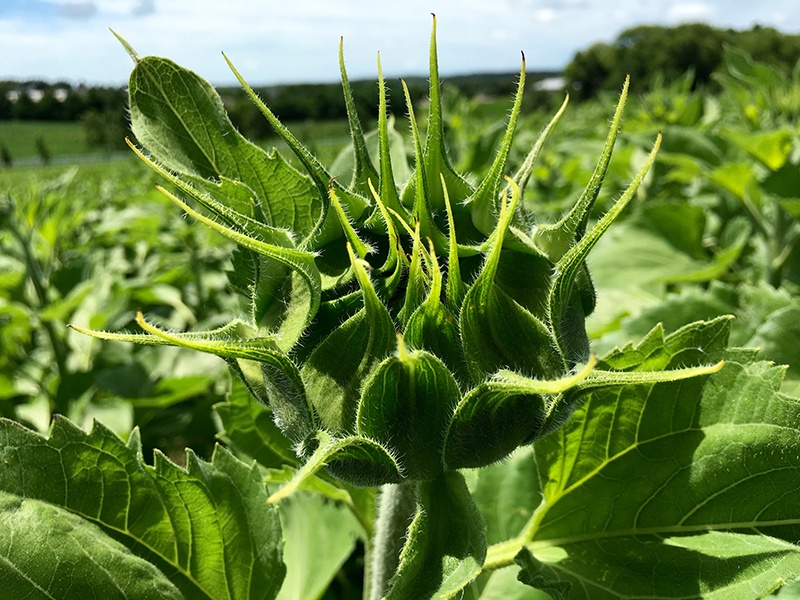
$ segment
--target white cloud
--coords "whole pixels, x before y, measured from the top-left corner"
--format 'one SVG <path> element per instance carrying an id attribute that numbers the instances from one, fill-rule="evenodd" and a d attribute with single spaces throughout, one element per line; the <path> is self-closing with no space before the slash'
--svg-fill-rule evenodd
<path id="1" fill-rule="evenodd" d="M 677 3 L 670 5 L 666 15 L 667 22 L 671 24 L 691 22 L 703 22 L 712 21 L 715 14 L 715 8 L 709 4 L 697 2 L 691 2 L 689 3 Z"/>
<path id="2" fill-rule="evenodd" d="M 555 9 L 549 7 L 533 10 L 533 16 L 535 20 L 541 23 L 550 23 L 554 21 L 558 15 L 557 11 Z"/>

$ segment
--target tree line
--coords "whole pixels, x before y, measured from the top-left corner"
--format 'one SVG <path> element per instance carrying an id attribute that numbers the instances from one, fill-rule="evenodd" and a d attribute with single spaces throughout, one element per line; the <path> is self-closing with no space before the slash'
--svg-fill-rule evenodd
<path id="1" fill-rule="evenodd" d="M 658 76 L 668 83 L 689 71 L 693 73 L 695 87 L 709 85 L 713 86 L 712 73 L 721 65 L 725 44 L 742 49 L 755 60 L 773 65 L 789 73 L 800 59 L 800 35 L 786 34 L 770 27 L 756 26 L 749 30 L 718 29 L 705 24 L 694 23 L 670 27 L 643 25 L 624 30 L 614 41 L 597 43 L 577 53 L 563 71 L 566 84 L 576 98 L 585 99 L 593 97 L 602 91 L 617 91 L 626 75 L 630 75 L 639 91 L 649 90 Z"/>

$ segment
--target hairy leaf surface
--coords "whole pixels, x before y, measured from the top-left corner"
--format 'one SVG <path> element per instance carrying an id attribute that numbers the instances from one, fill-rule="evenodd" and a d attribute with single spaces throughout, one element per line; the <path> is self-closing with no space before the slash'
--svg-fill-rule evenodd
<path id="1" fill-rule="evenodd" d="M 777 392 L 784 370 L 765 363 L 752 362 L 753 351 L 726 351 L 727 365 L 712 377 L 652 385 L 627 386 L 617 390 L 594 392 L 563 428 L 536 444 L 537 461 L 544 480 L 543 500 L 522 536 L 530 543 L 518 560 L 523 567 L 522 580 L 538 586 L 551 585 L 560 590 L 571 589 L 570 598 L 662 597 L 757 598 L 800 574 L 800 548 L 792 543 L 800 537 L 800 523 L 793 491 L 800 486 L 800 402 Z M 620 366 L 629 355 L 629 369 L 639 364 L 686 366 L 712 360 L 722 352 L 725 336 L 713 335 L 714 327 L 694 325 L 659 343 L 652 335 L 639 346 L 618 351 L 608 358 Z"/>
<path id="2" fill-rule="evenodd" d="M 187 452 L 187 469 L 181 469 L 156 452 L 154 467 L 144 465 L 137 429 L 133 432 L 127 445 L 103 426 L 97 423 L 88 435 L 64 419 L 54 421 L 49 437 L 45 438 L 10 421 L 0 421 L 0 491 L 20 497 L 43 502 L 100 526 L 128 548 L 143 551 L 188 597 L 231 600 L 272 599 L 277 593 L 285 573 L 281 557 L 281 533 L 277 513 L 266 502 L 266 492 L 258 471 L 243 464 L 224 449 L 217 449 L 211 463 L 200 460 L 191 451 Z"/>
<path id="3" fill-rule="evenodd" d="M 310 233 L 322 214 L 322 201 L 310 180 L 285 162 L 278 153 L 268 154 L 241 136 L 229 121 L 219 96 L 209 84 L 192 72 L 164 58 L 146 57 L 138 59 L 131 75 L 129 87 L 132 128 L 138 140 L 162 163 L 169 168 L 199 180 L 214 182 L 223 177 L 243 183 L 254 192 L 253 210 L 262 211 L 268 225 L 292 230 L 302 237 Z"/>
<path id="4" fill-rule="evenodd" d="M 6 598 L 45 598 L 49 599 L 92 598 L 114 599 L 147 598 L 170 600 L 183 600 L 186 596 L 157 568 L 105 533 L 100 527 L 62 508 L 40 501 L 0 492 L 0 579 L 3 583 L 3 593 Z"/>

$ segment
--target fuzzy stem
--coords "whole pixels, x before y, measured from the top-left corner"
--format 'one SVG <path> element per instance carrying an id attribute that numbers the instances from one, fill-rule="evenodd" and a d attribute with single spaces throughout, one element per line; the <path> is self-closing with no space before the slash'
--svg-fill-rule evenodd
<path id="1" fill-rule="evenodd" d="M 378 501 L 374 536 L 372 543 L 369 570 L 370 578 L 368 594 L 364 596 L 370 600 L 380 600 L 388 590 L 388 583 L 398 567 L 400 554 L 404 544 L 408 527 L 413 517 L 416 505 L 415 483 L 407 482 L 398 485 L 387 484 L 382 487 Z"/>

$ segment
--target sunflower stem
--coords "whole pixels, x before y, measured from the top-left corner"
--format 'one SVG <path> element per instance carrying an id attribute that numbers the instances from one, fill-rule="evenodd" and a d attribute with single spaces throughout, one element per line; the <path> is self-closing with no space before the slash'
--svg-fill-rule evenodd
<path id="1" fill-rule="evenodd" d="M 371 543 L 369 571 L 370 577 L 370 585 L 364 597 L 369 600 L 381 600 L 388 590 L 388 585 L 398 566 L 408 527 L 413 517 L 416 506 L 415 484 L 411 481 L 399 484 L 388 484 L 381 487 L 378 503 L 374 537 Z"/>

